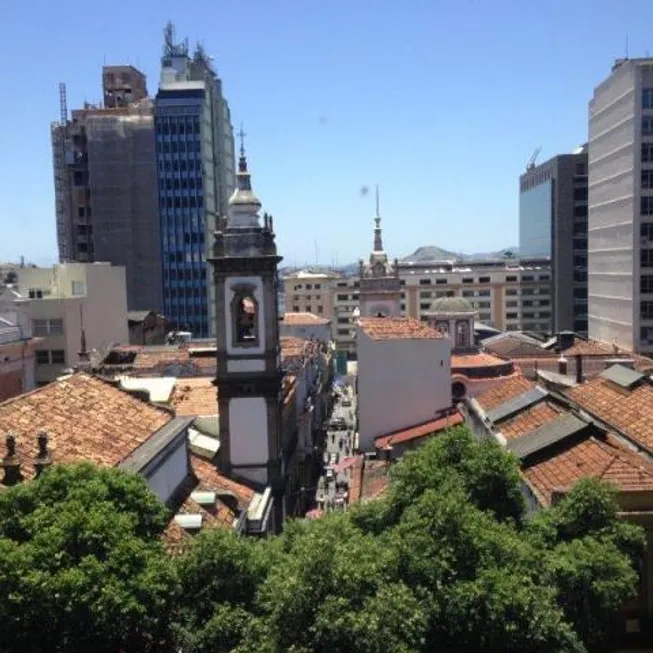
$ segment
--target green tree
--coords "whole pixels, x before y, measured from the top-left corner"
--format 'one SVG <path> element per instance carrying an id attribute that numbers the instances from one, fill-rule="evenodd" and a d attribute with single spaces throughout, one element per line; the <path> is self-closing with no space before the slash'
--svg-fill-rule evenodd
<path id="1" fill-rule="evenodd" d="M 174 572 L 160 542 L 160 536 L 167 522 L 167 511 L 150 491 L 142 478 L 113 469 L 100 469 L 88 464 L 69 466 L 57 466 L 47 471 L 38 479 L 0 492 L 0 620 L 2 626 L 2 650 L 8 653 L 28 651 L 52 652 L 87 651 L 114 653 L 119 650 L 165 651 L 170 644 L 169 625 L 176 585 Z"/>

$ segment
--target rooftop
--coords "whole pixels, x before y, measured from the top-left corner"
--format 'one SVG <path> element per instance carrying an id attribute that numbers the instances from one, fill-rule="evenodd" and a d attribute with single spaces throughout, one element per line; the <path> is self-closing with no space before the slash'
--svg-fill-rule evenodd
<path id="1" fill-rule="evenodd" d="M 498 380 L 486 391 L 477 396 L 475 400 L 481 407 L 486 412 L 495 408 L 513 399 L 534 388 L 535 384 L 522 376 L 511 376 L 502 380 Z"/>
<path id="2" fill-rule="evenodd" d="M 352 467 L 349 494 L 349 501 L 351 504 L 363 501 L 374 499 L 379 497 L 388 489 L 390 480 L 388 475 L 389 463 L 384 461 L 372 460 L 365 460 L 363 456 L 359 456 Z"/>
<path id="3" fill-rule="evenodd" d="M 399 430 L 386 435 L 382 435 L 375 438 L 375 445 L 376 449 L 382 449 L 389 445 L 391 446 L 411 442 L 437 433 L 461 424 L 464 420 L 462 415 L 457 411 L 449 415 L 406 429 Z"/>
<path id="4" fill-rule="evenodd" d="M 564 412 L 563 409 L 552 401 L 541 401 L 501 423 L 498 428 L 503 436 L 508 440 L 520 437 L 527 433 L 531 432 L 555 420 Z"/>
<path id="5" fill-rule="evenodd" d="M 646 378 L 629 388 L 625 388 L 602 375 L 569 389 L 564 393 L 582 408 L 595 417 L 611 427 L 619 431 L 628 438 L 649 451 L 653 453 L 653 386 Z"/>
<path id="6" fill-rule="evenodd" d="M 106 382 L 82 373 L 77 373 L 33 391 L 8 400 L 0 404 L 0 424 L 4 434 L 15 434 L 17 442 L 17 450 L 25 462 L 38 456 L 37 433 L 45 432 L 49 435 L 48 448 L 55 463 L 68 463 L 87 461 L 104 466 L 116 466 L 155 433 L 174 418 L 171 413 L 148 403 Z M 31 477 L 34 471 L 31 465 L 23 464 L 23 475 Z"/>
<path id="7" fill-rule="evenodd" d="M 196 378 L 180 378 L 176 380 L 173 392 L 169 400 L 177 415 L 186 416 L 194 415 L 201 416 L 213 416 L 218 414 L 218 410 L 217 389 L 213 382 L 213 377 L 200 377 Z"/>
<path id="8" fill-rule="evenodd" d="M 557 447 L 555 451 L 551 451 L 545 459 L 537 461 L 523 469 L 523 475 L 534 490 L 540 502 L 544 505 L 550 505 L 554 492 L 568 490 L 581 478 L 590 477 L 602 479 L 612 482 L 621 492 L 648 491 L 653 490 L 653 467 L 650 462 L 638 455 L 623 448 L 614 437 L 605 438 L 590 437 L 579 442 L 569 442 Z"/>
<path id="9" fill-rule="evenodd" d="M 452 354 L 451 359 L 451 369 L 478 368 L 483 368 L 501 366 L 505 365 L 510 362 L 488 353 L 480 352 L 475 353 L 464 353 Z"/>
<path id="10" fill-rule="evenodd" d="M 445 337 L 444 335 L 427 325 L 413 318 L 391 317 L 375 318 L 367 317 L 359 319 L 358 326 L 362 332 L 369 337 L 374 340 L 411 339 L 439 339 Z"/>
<path id="11" fill-rule="evenodd" d="M 301 326 L 324 325 L 329 324 L 329 320 L 309 312 L 292 312 L 284 314 L 283 323 L 289 326 Z"/>

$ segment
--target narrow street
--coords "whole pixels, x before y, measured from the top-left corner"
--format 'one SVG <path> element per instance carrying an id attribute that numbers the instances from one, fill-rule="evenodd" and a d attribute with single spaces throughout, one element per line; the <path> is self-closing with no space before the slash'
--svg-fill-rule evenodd
<path id="1" fill-rule="evenodd" d="M 342 464 L 345 459 L 352 456 L 354 444 L 355 412 L 355 398 L 353 388 L 349 386 L 342 386 L 341 395 L 336 397 L 328 428 L 323 459 L 323 472 L 319 479 L 316 495 L 316 504 L 321 510 L 328 511 L 336 509 L 342 509 L 346 504 L 346 496 L 349 486 L 349 468 L 338 472 L 338 466 Z"/>

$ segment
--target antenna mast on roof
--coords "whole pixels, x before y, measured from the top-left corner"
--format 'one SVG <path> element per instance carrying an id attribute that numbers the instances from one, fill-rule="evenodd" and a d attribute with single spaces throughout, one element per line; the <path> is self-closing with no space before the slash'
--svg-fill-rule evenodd
<path id="1" fill-rule="evenodd" d="M 64 126 L 67 122 L 68 113 L 67 104 L 67 95 L 66 84 L 60 81 L 59 86 L 59 91 L 60 113 L 60 123 Z"/>
<path id="2" fill-rule="evenodd" d="M 541 147 L 537 147 L 533 153 L 527 164 L 526 169 L 527 172 L 535 168 L 536 166 L 536 161 L 541 151 Z"/>

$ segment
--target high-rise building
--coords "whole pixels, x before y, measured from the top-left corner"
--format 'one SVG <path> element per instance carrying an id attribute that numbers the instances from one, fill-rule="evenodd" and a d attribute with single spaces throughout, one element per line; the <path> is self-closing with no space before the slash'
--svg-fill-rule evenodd
<path id="1" fill-rule="evenodd" d="M 596 87 L 589 105 L 589 206 L 588 229 L 588 310 L 589 337 L 637 352 L 653 352 L 653 58 L 616 60 L 610 75 Z"/>
<path id="2" fill-rule="evenodd" d="M 588 156 L 586 144 L 570 154 L 558 155 L 537 166 L 530 166 L 520 178 L 519 227 L 519 255 L 524 258 L 549 258 L 551 262 L 552 327 L 554 331 L 573 331 L 582 335 L 587 335 L 587 164 Z M 538 299 L 533 298 L 531 307 L 539 307 Z"/>
<path id="3" fill-rule="evenodd" d="M 197 337 L 215 336 L 216 324 L 214 287 L 206 261 L 207 249 L 216 226 L 217 218 L 227 214 L 228 200 L 235 186 L 233 131 L 228 104 L 222 93 L 222 85 L 210 58 L 199 44 L 191 58 L 187 41 L 175 44 L 172 24 L 168 24 L 165 31 L 164 53 L 161 62 L 161 76 L 155 111 L 159 206 L 163 271 L 163 298 L 165 314 L 175 328 L 189 330 Z"/>
<path id="4" fill-rule="evenodd" d="M 98 260 L 125 267 L 129 310 L 162 310 L 161 261 L 160 257 L 153 105 L 147 97 L 145 75 L 131 66 L 105 66 L 103 70 L 103 93 L 105 106 L 86 104 L 83 109 L 73 110 L 71 120 L 67 116 L 64 87 L 62 90 L 62 116 L 60 122 L 52 125 L 56 209 L 59 256 L 61 262 L 92 262 Z"/>

